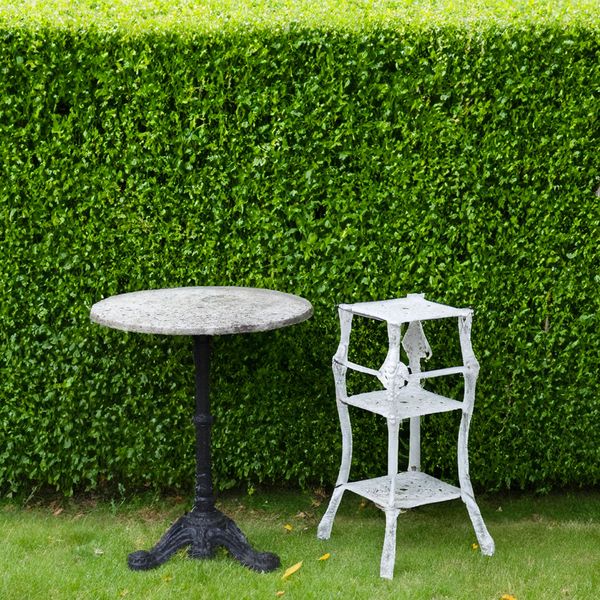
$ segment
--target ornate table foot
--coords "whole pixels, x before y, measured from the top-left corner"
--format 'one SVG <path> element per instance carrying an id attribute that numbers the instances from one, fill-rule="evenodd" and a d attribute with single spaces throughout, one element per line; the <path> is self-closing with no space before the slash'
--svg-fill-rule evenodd
<path id="1" fill-rule="evenodd" d="M 211 558 L 218 547 L 223 546 L 243 565 L 258 572 L 268 572 L 277 569 L 280 565 L 280 559 L 274 554 L 266 552 L 262 553 L 254 550 L 242 532 L 233 521 L 218 510 L 215 509 L 207 512 L 193 510 L 177 520 L 154 547 L 149 551 L 139 551 L 131 553 L 128 558 L 128 565 L 133 570 L 147 570 L 157 567 L 167 561 L 172 555 L 185 546 L 189 546 L 188 555 L 192 558 Z"/>

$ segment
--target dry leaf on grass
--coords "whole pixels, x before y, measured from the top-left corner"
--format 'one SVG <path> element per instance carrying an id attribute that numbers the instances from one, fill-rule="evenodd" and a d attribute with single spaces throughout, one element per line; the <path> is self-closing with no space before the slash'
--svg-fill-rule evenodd
<path id="1" fill-rule="evenodd" d="M 285 530 L 289 532 L 291 532 L 293 530 L 293 526 L 289 524 L 285 524 L 284 527 Z"/>
<path id="2" fill-rule="evenodd" d="M 330 553 L 325 553 L 317 560 L 321 561 L 325 561 L 329 559 L 331 555 Z"/>
<path id="3" fill-rule="evenodd" d="M 284 573 L 282 577 L 283 580 L 287 579 L 293 574 L 299 570 L 302 567 L 303 561 L 300 561 L 287 569 Z"/>

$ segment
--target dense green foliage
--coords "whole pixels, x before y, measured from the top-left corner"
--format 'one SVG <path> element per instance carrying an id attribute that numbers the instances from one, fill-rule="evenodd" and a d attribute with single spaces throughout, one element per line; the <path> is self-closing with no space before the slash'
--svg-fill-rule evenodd
<path id="1" fill-rule="evenodd" d="M 423 27 L 456 25 L 481 26 L 498 25 L 503 27 L 524 24 L 560 26 L 579 25 L 597 25 L 597 0 L 321 0 L 317 3 L 313 0 L 46 0 L 20 0 L 0 3 L 0 19 L 11 26 L 48 27 L 79 31 L 91 28 L 109 32 L 124 30 L 128 35 L 145 34 L 149 31 L 174 32 L 181 34 L 219 32 L 247 27 L 273 29 L 280 28 L 287 29 L 290 24 L 329 29 L 359 30 L 365 27 Z"/>
<path id="2" fill-rule="evenodd" d="M 211 31 L 87 27 L 21 23 L 13 14 L 0 31 L 0 488 L 24 492 L 36 485 L 50 485 L 65 491 L 99 486 L 109 480 L 128 486 L 190 486 L 193 477 L 192 364 L 190 340 L 126 334 L 89 324 L 90 304 L 112 294 L 146 288 L 186 285 L 242 285 L 273 288 L 302 295 L 315 304 L 313 320 L 279 332 L 216 338 L 213 367 L 214 465 L 218 486 L 257 481 L 334 482 L 339 462 L 340 440 L 329 361 L 339 339 L 335 303 L 395 297 L 418 291 L 437 301 L 475 307 L 474 346 L 482 366 L 471 433 L 471 477 L 485 488 L 595 484 L 600 481 L 599 308 L 598 247 L 600 236 L 598 133 L 599 31 L 585 22 L 477 22 L 392 25 L 377 21 L 351 30 L 326 21 L 319 25 L 237 26 Z M 452 478 L 455 468 L 456 421 L 447 416 L 424 421 L 423 459 L 426 470 Z M 385 431 L 379 419 L 357 414 L 355 476 L 382 474 L 385 462 Z M 370 350 L 380 333 L 358 329 L 359 347 L 375 367 L 380 353 Z"/>

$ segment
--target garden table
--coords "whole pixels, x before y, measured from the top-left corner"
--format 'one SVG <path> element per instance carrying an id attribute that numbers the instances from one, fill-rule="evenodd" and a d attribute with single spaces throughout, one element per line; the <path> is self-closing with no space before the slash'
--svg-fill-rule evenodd
<path id="1" fill-rule="evenodd" d="M 185 287 L 139 291 L 112 296 L 93 305 L 90 314 L 91 321 L 109 327 L 131 332 L 170 335 L 192 335 L 195 370 L 195 393 L 196 467 L 195 500 L 192 510 L 178 519 L 151 550 L 133 552 L 128 557 L 129 567 L 134 570 L 144 570 L 156 567 L 168 560 L 179 549 L 189 546 L 188 553 L 191 558 L 210 558 L 219 546 L 223 546 L 243 565 L 260 572 L 272 571 L 280 566 L 279 558 L 275 554 L 255 551 L 235 523 L 215 507 L 211 470 L 210 435 L 213 418 L 210 413 L 209 396 L 209 378 L 210 342 L 212 336 L 273 330 L 304 321 L 312 315 L 312 305 L 306 300 L 297 296 L 272 290 L 240 287 Z"/>

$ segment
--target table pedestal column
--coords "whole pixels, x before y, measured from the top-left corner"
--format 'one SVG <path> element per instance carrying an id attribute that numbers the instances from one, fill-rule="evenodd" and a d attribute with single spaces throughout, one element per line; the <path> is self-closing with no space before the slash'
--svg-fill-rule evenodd
<path id="1" fill-rule="evenodd" d="M 210 336 L 194 336 L 195 385 L 196 389 L 196 412 L 193 420 L 196 428 L 196 474 L 195 501 L 192 510 L 178 519 L 150 551 L 139 551 L 131 553 L 128 557 L 128 565 L 133 570 L 145 570 L 157 567 L 165 562 L 181 548 L 189 546 L 188 555 L 193 558 L 211 558 L 219 546 L 223 546 L 244 566 L 260 572 L 272 571 L 280 566 L 280 559 L 274 554 L 255 551 L 235 523 L 215 507 L 211 472 L 210 435 L 213 418 L 210 414 L 209 397 Z"/>

